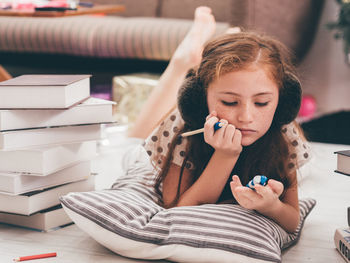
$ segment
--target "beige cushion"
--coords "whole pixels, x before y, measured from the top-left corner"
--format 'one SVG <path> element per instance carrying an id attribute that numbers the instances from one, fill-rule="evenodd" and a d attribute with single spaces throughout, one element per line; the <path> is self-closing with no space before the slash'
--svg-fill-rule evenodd
<path id="1" fill-rule="evenodd" d="M 140 17 L 131 18 L 113 17 L 75 16 L 77 17 L 53 18 L 36 18 L 0 17 L 0 51 L 65 54 L 83 56 L 87 56 L 111 58 L 131 58 L 157 60 L 169 60 L 178 45 L 182 40 L 192 25 L 192 20 L 159 18 L 159 19 Z M 217 25 L 217 31 L 222 33 L 228 28 L 228 24 L 221 23 Z"/>

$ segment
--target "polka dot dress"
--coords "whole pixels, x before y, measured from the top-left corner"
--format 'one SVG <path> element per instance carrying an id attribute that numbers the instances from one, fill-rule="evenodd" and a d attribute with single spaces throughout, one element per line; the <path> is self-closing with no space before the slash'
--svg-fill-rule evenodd
<path id="1" fill-rule="evenodd" d="M 176 133 L 184 127 L 184 123 L 178 110 L 176 109 L 168 115 L 164 120 L 152 133 L 146 140 L 144 146 L 151 159 L 153 165 L 157 168 L 159 168 L 168 152 L 169 146 Z M 310 148 L 306 141 L 304 141 L 300 134 L 298 129 L 293 122 L 282 127 L 282 133 L 283 135 L 289 143 L 289 149 L 290 155 L 289 157 L 288 168 L 292 171 L 304 165 L 310 158 Z M 181 167 L 186 154 L 187 138 L 183 138 L 178 141 L 174 151 L 172 162 Z M 192 163 L 189 162 L 184 166 L 189 169 L 193 169 L 194 168 Z"/>
<path id="2" fill-rule="evenodd" d="M 151 159 L 153 165 L 159 168 L 164 160 L 168 152 L 169 147 L 172 140 L 178 131 L 183 128 L 184 122 L 181 117 L 177 109 L 176 109 L 168 115 L 164 120 L 152 133 L 146 140 L 144 146 L 147 152 Z M 187 138 L 182 138 L 177 141 L 174 151 L 172 162 L 181 167 L 185 157 L 187 141 Z M 193 169 L 193 165 L 191 162 L 187 162 L 184 166 L 188 169 Z"/>
<path id="3" fill-rule="evenodd" d="M 284 125 L 282 128 L 282 133 L 283 135 L 289 143 L 289 153 L 290 151 L 289 159 L 288 168 L 292 170 L 299 168 L 307 162 L 308 162 L 311 156 L 310 155 L 310 151 L 311 153 L 310 147 L 306 141 L 302 138 L 299 132 L 299 130 L 294 123 L 289 123 L 291 124 Z"/>

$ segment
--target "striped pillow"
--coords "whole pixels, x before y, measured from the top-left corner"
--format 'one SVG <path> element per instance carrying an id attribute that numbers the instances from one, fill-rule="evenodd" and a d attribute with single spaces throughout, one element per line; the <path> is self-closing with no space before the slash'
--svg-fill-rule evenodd
<path id="1" fill-rule="evenodd" d="M 71 193 L 61 198 L 61 202 L 67 213 L 75 223 L 97 241 L 111 250 L 121 255 L 133 258 L 148 259 L 165 259 L 180 262 L 245 262 L 254 259 L 255 262 L 281 262 L 281 251 L 297 242 L 306 217 L 315 205 L 315 199 L 304 199 L 300 201 L 300 224 L 295 233 L 289 234 L 273 221 L 251 210 L 247 210 L 238 205 L 225 204 L 219 205 L 209 204 L 197 206 L 178 207 L 166 209 L 157 204 L 160 196 L 155 193 L 152 186 L 154 175 L 151 166 L 146 166 L 141 162 L 135 162 L 128 170 L 126 175 L 121 178 L 113 185 L 113 189 L 89 192 Z"/>

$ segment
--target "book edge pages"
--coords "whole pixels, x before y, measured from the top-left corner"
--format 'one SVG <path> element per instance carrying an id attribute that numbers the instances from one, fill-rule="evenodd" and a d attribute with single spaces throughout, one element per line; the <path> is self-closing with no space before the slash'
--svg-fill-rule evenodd
<path id="1" fill-rule="evenodd" d="M 0 200 L 3 197 L 9 201 L 11 200 L 11 208 L 7 208 L 3 207 L 1 209 L 2 212 L 12 213 L 24 215 L 30 215 L 35 213 L 41 210 L 60 204 L 59 197 L 60 196 L 67 194 L 70 192 L 79 192 L 90 191 L 94 190 L 94 177 L 95 176 L 91 175 L 85 179 L 64 184 L 33 195 L 27 197 L 22 195 L 16 196 L 12 196 L 10 195 L 5 197 L 4 195 L 0 196 Z"/>
<path id="2" fill-rule="evenodd" d="M 32 176 L 38 181 L 42 183 L 44 179 L 52 183 L 47 183 L 39 185 L 35 184 L 34 186 L 30 185 L 21 185 L 21 177 L 26 175 L 15 174 L 11 177 L 14 177 L 11 182 L 12 190 L 4 190 L 4 187 L 0 191 L 0 195 L 2 194 L 12 196 L 21 195 L 26 193 L 40 190 L 60 185 L 71 183 L 71 182 L 83 180 L 89 177 L 91 173 L 91 161 L 83 161 L 78 163 L 64 169 L 58 171 L 45 177 Z M 52 178 L 63 177 L 59 180 L 53 181 Z M 74 173 L 76 177 L 69 176 Z"/>
<path id="3" fill-rule="evenodd" d="M 344 232 L 345 232 L 344 228 L 337 228 L 334 235 L 334 243 L 336 247 L 336 249 L 341 255 L 345 260 L 346 262 L 350 263 L 350 242 L 346 241 L 344 236 L 343 233 Z M 350 237 L 350 231 L 350 227 L 346 228 L 345 228 L 349 233 L 347 237 Z M 340 240 L 342 243 L 342 249 L 340 246 Z M 347 248 L 347 252 L 344 251 L 346 250 Z M 344 246 L 344 250 L 343 249 Z"/>
<path id="4" fill-rule="evenodd" d="M 34 129 L 16 130 L 12 131 L 0 132 L 0 150 L 11 151 L 19 150 L 30 147 L 41 146 L 43 147 L 57 145 L 65 143 L 77 143 L 85 141 L 100 140 L 102 135 L 101 132 L 101 122 L 96 124 L 69 125 L 63 126 L 42 128 Z M 85 127 L 89 127 L 90 129 L 86 129 L 86 133 L 84 130 Z M 50 136 L 55 132 L 55 136 Z M 39 138 L 39 136 L 41 140 L 35 140 Z M 44 139 L 43 141 L 44 136 L 48 136 Z"/>
<path id="5" fill-rule="evenodd" d="M 91 160 L 97 157 L 96 141 L 93 140 L 89 141 L 85 141 L 76 143 L 57 145 L 46 147 L 36 147 L 28 150 L 8 151 L 0 151 L 0 177 L 2 173 L 9 174 L 15 173 L 20 174 L 34 176 L 47 176 L 79 163 Z M 21 161 L 22 159 L 31 160 L 29 161 Z"/>
<path id="6" fill-rule="evenodd" d="M 40 87 L 41 86 L 66 86 L 86 78 L 90 79 L 93 76 L 90 74 L 24 74 L 17 77 L 4 81 L 0 82 L 0 87 L 3 86 L 15 86 L 19 87 L 36 86 Z M 63 82 L 60 80 L 61 82 L 53 82 L 50 84 L 25 84 L 17 83 L 15 82 L 24 78 L 33 78 L 38 77 L 42 78 L 47 76 L 51 77 L 60 78 L 58 77 L 64 78 L 71 77 L 71 78 L 75 77 L 76 78 L 70 81 Z"/>
<path id="7" fill-rule="evenodd" d="M 25 215 L 15 214 L 0 212 L 0 223 L 8 224 L 14 226 L 18 226 L 22 227 L 46 232 L 54 229 L 59 227 L 67 225 L 73 222 L 66 213 L 62 207 L 59 207 L 53 210 L 47 212 L 43 211 L 39 211 L 29 216 Z"/>
<path id="8" fill-rule="evenodd" d="M 78 80 L 62 85 L 47 85 L 43 84 L 42 86 L 38 85 L 3 85 L 0 86 L 0 96 L 4 98 L 4 99 L 0 99 L 0 109 L 5 109 L 9 108 L 18 109 L 66 109 L 80 103 L 90 97 L 90 77 L 83 77 Z M 15 100 L 6 100 L 6 98 L 12 97 L 16 97 L 16 93 L 20 93 L 19 99 Z M 40 96 L 43 94 L 42 88 L 46 88 L 48 88 L 44 94 L 45 96 L 42 100 Z M 38 97 L 40 99 L 32 101 L 33 99 Z M 7 81 L 15 80 L 13 78 Z M 28 101 L 27 97 L 31 98 Z M 21 91 L 17 90 L 21 88 Z"/>

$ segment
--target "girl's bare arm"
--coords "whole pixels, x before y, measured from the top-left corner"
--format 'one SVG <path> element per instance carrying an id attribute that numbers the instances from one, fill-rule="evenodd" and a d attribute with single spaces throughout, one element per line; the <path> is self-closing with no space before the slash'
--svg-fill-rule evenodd
<path id="1" fill-rule="evenodd" d="M 180 196 L 178 201 L 174 206 L 184 206 L 197 205 L 209 203 L 216 203 L 220 196 L 232 170 L 238 158 L 234 156 L 230 157 L 226 155 L 221 155 L 219 151 L 214 153 L 204 170 L 196 182 L 193 183 L 191 177 L 189 169 L 184 171 L 183 177 L 180 189 Z M 166 208 L 175 198 L 177 189 L 180 170 L 179 166 L 173 164 L 170 168 L 168 174 L 164 180 L 163 185 L 163 200 Z"/>

